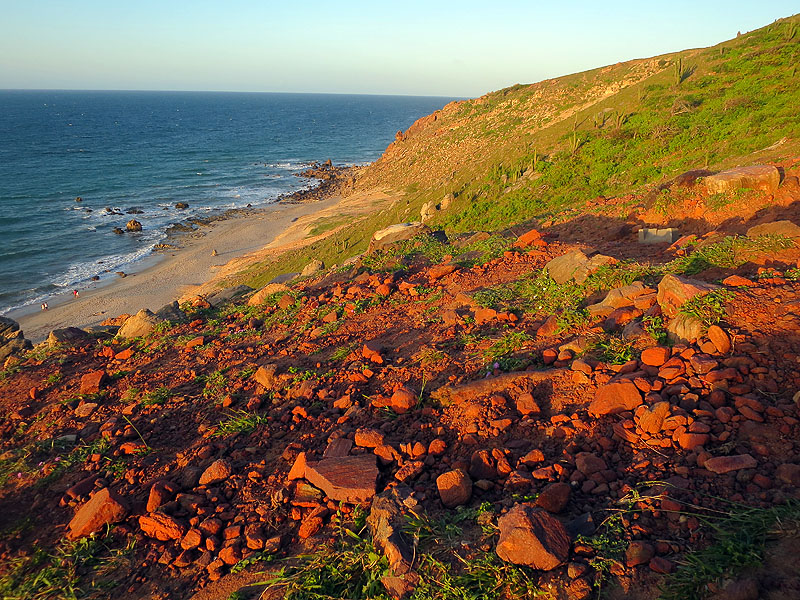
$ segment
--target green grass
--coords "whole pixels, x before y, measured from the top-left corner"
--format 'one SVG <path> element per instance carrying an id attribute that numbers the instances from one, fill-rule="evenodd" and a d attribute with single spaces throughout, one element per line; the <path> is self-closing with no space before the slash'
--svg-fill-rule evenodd
<path id="1" fill-rule="evenodd" d="M 735 294 L 729 290 L 715 290 L 704 295 L 699 295 L 692 298 L 680 307 L 679 312 L 696 318 L 706 327 L 713 325 L 721 321 L 726 315 L 725 304 L 733 298 Z"/>
<path id="2" fill-rule="evenodd" d="M 107 598 L 114 595 L 112 591 L 114 586 L 112 579 L 116 570 L 126 567 L 127 557 L 133 550 L 133 539 L 122 549 L 111 548 L 111 537 L 106 533 L 71 542 L 63 541 L 51 552 L 35 546 L 30 554 L 10 559 L 0 570 L 0 596 L 5 600 L 83 600 Z"/>
<path id="3" fill-rule="evenodd" d="M 598 359 L 610 364 L 624 364 L 633 359 L 635 355 L 633 341 L 624 339 L 620 336 L 613 336 L 607 338 L 601 339 L 596 342 L 593 349 L 596 354 Z"/>
<path id="4" fill-rule="evenodd" d="M 143 406 L 162 405 L 173 395 L 172 391 L 166 386 L 160 386 L 159 388 L 149 391 L 142 396 L 141 403 Z"/>
<path id="5" fill-rule="evenodd" d="M 702 246 L 696 246 L 689 254 L 675 259 L 663 267 L 663 272 L 671 272 L 686 275 L 693 275 L 710 268 L 715 267 L 730 269 L 734 269 L 746 263 L 759 254 L 776 252 L 793 247 L 793 241 L 787 238 L 771 235 L 750 238 L 742 236 L 727 236 L 717 242 Z"/>
<path id="6" fill-rule="evenodd" d="M 233 410 L 228 413 L 228 418 L 221 422 L 214 433 L 214 436 L 219 437 L 243 433 L 250 433 L 259 427 L 259 426 L 268 422 L 267 416 L 260 415 L 243 410 Z"/>

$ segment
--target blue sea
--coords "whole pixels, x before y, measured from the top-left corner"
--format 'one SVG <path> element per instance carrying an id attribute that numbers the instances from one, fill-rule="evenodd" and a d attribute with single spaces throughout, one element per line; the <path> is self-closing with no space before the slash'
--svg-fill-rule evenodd
<path id="1" fill-rule="evenodd" d="M 249 93 L 34 91 L 0 91 L 0 314 L 26 304 L 38 303 L 55 293 L 79 287 L 95 275 L 105 278 L 152 254 L 153 245 L 165 241 L 167 227 L 196 217 L 205 218 L 232 208 L 264 205 L 316 182 L 294 176 L 314 162 L 331 159 L 335 165 L 362 165 L 377 159 L 398 132 L 451 100 L 438 97 Z M 123 228 L 132 217 L 143 223 L 142 233 L 114 234 L 113 227 Z M 188 210 L 175 209 L 177 202 L 189 203 Z"/>

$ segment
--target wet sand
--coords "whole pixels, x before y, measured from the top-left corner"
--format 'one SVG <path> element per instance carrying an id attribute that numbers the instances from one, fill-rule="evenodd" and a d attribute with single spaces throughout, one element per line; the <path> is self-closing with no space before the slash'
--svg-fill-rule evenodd
<path id="1" fill-rule="evenodd" d="M 43 312 L 38 305 L 15 310 L 5 315 L 19 322 L 25 336 L 34 343 L 44 340 L 51 330 L 68 326 L 85 327 L 98 324 L 107 318 L 126 313 L 132 314 L 145 307 L 154 311 L 200 287 L 214 277 L 229 261 L 261 249 L 286 232 L 296 220 L 337 205 L 339 198 L 333 197 L 322 201 L 304 204 L 275 205 L 247 214 L 236 214 L 228 218 L 213 222 L 179 238 L 180 248 L 155 254 L 126 271 L 127 275 L 79 288 L 79 298 L 74 298 L 71 291 L 48 299 L 49 309 Z M 214 249 L 218 255 L 211 256 Z"/>

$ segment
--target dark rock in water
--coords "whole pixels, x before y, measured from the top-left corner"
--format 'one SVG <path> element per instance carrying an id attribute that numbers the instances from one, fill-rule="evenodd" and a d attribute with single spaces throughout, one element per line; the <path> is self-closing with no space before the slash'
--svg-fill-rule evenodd
<path id="1" fill-rule="evenodd" d="M 18 322 L 5 317 L 0 317 L 0 367 L 2 367 L 3 363 L 9 356 L 21 353 L 32 348 L 31 342 L 24 338 L 23 333 L 19 328 Z"/>
<path id="2" fill-rule="evenodd" d="M 125 210 L 126 214 L 144 214 L 144 211 L 136 207 L 132 207 Z"/>
<path id="3" fill-rule="evenodd" d="M 124 234 L 124 230 L 118 227 L 114 227 L 113 230 L 114 233 L 119 235 Z"/>
<path id="4" fill-rule="evenodd" d="M 82 202 L 82 197 L 79 196 L 75 198 L 75 202 Z"/>
<path id="5" fill-rule="evenodd" d="M 244 285 L 239 285 L 229 288 L 223 289 L 208 296 L 207 300 L 214 308 L 221 306 L 221 305 L 246 295 L 254 291 L 251 287 Z"/>
<path id="6" fill-rule="evenodd" d="M 97 275 L 95 275 L 91 277 L 92 282 L 93 281 L 97 281 L 101 278 Z"/>
<path id="7" fill-rule="evenodd" d="M 70 346 L 77 346 L 86 344 L 91 342 L 92 338 L 85 330 L 73 327 L 69 327 L 52 330 L 47 339 L 47 343 L 52 347 L 62 344 L 66 344 Z"/>
<path id="8" fill-rule="evenodd" d="M 138 232 L 142 231 L 142 224 L 138 221 L 132 218 L 126 225 L 126 230 L 133 232 Z"/>
<path id="9" fill-rule="evenodd" d="M 125 272 L 121 271 L 115 273 L 120 277 L 123 278 L 127 277 L 127 275 Z"/>
<path id="10" fill-rule="evenodd" d="M 175 204 L 175 208 L 178 209 L 184 209 L 189 208 L 189 204 L 185 202 L 179 202 Z"/>
<path id="11" fill-rule="evenodd" d="M 155 313 L 156 317 L 163 320 L 178 323 L 182 323 L 188 320 L 186 314 L 180 309 L 177 301 L 173 301 L 173 302 L 162 307 Z"/>

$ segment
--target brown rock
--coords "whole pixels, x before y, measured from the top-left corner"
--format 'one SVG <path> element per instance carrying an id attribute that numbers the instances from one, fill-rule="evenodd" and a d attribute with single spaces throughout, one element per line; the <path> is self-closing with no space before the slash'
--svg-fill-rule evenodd
<path id="1" fill-rule="evenodd" d="M 800 464 L 785 463 L 778 466 L 775 474 L 780 482 L 797 487 L 800 487 Z"/>
<path id="2" fill-rule="evenodd" d="M 547 571 L 553 569 L 567 561 L 570 548 L 570 538 L 562 523 L 545 511 L 521 504 L 517 504 L 498 520 L 500 536 L 496 549 L 498 556 L 505 561 Z"/>
<path id="3" fill-rule="evenodd" d="M 203 540 L 203 536 L 201 530 L 194 528 L 190 528 L 186 533 L 180 542 L 180 546 L 185 550 L 191 549 L 199 547 Z"/>
<path id="4" fill-rule="evenodd" d="M 387 406 L 391 408 L 398 414 L 404 414 L 413 408 L 417 402 L 417 397 L 411 390 L 405 387 L 402 387 L 395 391 L 387 403 Z"/>
<path id="5" fill-rule="evenodd" d="M 306 466 L 306 479 L 311 483 L 325 492 L 328 497 L 335 501 L 354 503 L 364 502 L 374 496 L 379 472 L 376 463 L 376 458 L 373 454 L 333 458 L 326 458 L 318 462 L 309 462 Z"/>
<path id="6" fill-rule="evenodd" d="M 443 264 L 441 265 L 436 265 L 432 267 L 428 270 L 428 277 L 432 280 L 437 280 L 448 275 L 456 270 L 457 266 L 450 264 Z"/>
<path id="7" fill-rule="evenodd" d="M 369 342 L 365 343 L 362 349 L 362 354 L 365 359 L 379 365 L 383 364 L 384 360 L 381 355 L 381 348 L 379 344 L 373 340 Z"/>
<path id="8" fill-rule="evenodd" d="M 306 452 L 300 452 L 296 458 L 294 463 L 288 474 L 287 478 L 290 480 L 301 479 L 305 478 L 306 464 Z"/>
<path id="9" fill-rule="evenodd" d="M 694 297 L 704 295 L 718 288 L 719 286 L 669 274 L 663 277 L 658 286 L 658 303 L 661 307 L 663 313 L 669 317 L 676 317 L 681 306 Z"/>
<path id="10" fill-rule="evenodd" d="M 146 508 L 147 512 L 152 512 L 165 503 L 173 499 L 179 488 L 177 485 L 171 482 L 162 480 L 154 483 L 151 487 Z"/>
<path id="11" fill-rule="evenodd" d="M 356 432 L 354 436 L 355 445 L 359 447 L 375 448 L 384 444 L 384 434 L 376 429 L 368 428 L 359 428 Z"/>
<path id="12" fill-rule="evenodd" d="M 608 469 L 606 462 L 603 459 L 592 453 L 583 452 L 576 455 L 576 466 L 578 470 L 585 475 L 588 476 L 594 473 Z"/>
<path id="13" fill-rule="evenodd" d="M 646 365 L 651 366 L 660 367 L 669 360 L 671 352 L 669 348 L 659 347 L 651 347 L 642 351 L 641 358 L 641 362 Z"/>
<path id="14" fill-rule="evenodd" d="M 662 429 L 663 423 L 670 413 L 670 405 L 667 401 L 656 402 L 656 403 L 637 412 L 638 421 L 638 425 L 642 431 L 652 434 L 659 433 Z"/>
<path id="15" fill-rule="evenodd" d="M 211 464 L 202 474 L 199 481 L 200 485 L 209 485 L 223 481 L 229 478 L 234 471 L 226 459 L 218 459 Z"/>
<path id="16" fill-rule="evenodd" d="M 469 474 L 476 479 L 493 479 L 497 478 L 497 471 L 492 459 L 491 453 L 487 450 L 477 450 L 471 456 Z"/>
<path id="17" fill-rule="evenodd" d="M 706 460 L 704 466 L 707 470 L 718 474 L 722 474 L 743 469 L 749 469 L 757 467 L 757 461 L 749 454 L 742 454 L 744 455 L 721 456 L 710 458 Z"/>
<path id="18" fill-rule="evenodd" d="M 75 540 L 96 532 L 106 525 L 118 522 L 124 518 L 128 511 L 127 503 L 118 495 L 108 488 L 103 488 L 93 495 L 91 499 L 80 508 L 68 525 L 69 530 L 65 537 L 70 540 Z"/>
<path id="19" fill-rule="evenodd" d="M 674 571 L 675 567 L 674 563 L 667 559 L 661 557 L 655 556 L 650 560 L 649 565 L 650 569 L 655 572 L 661 574 L 668 574 Z"/>
<path id="20" fill-rule="evenodd" d="M 569 484 L 562 482 L 557 482 L 549 485 L 544 488 L 536 500 L 536 505 L 551 513 L 557 514 L 563 511 L 566 507 L 570 498 L 571 490 Z"/>
<path id="21" fill-rule="evenodd" d="M 696 433 L 684 432 L 678 436 L 678 442 L 681 447 L 686 450 L 693 450 L 706 444 L 711 437 L 706 433 Z"/>
<path id="22" fill-rule="evenodd" d="M 713 325 L 708 328 L 707 335 L 710 340 L 720 354 L 727 354 L 731 348 L 731 342 L 727 333 L 717 325 Z"/>
<path id="23" fill-rule="evenodd" d="M 630 568 L 647 563 L 652 559 L 655 553 L 654 547 L 649 543 L 642 541 L 632 541 L 628 547 L 625 554 L 625 560 L 626 566 Z"/>
<path id="24" fill-rule="evenodd" d="M 139 516 L 139 525 L 142 531 L 149 537 L 157 539 L 161 541 L 176 540 L 182 538 L 187 529 L 185 525 L 172 516 L 157 512 L 147 515 Z"/>
<path id="25" fill-rule="evenodd" d="M 629 381 L 620 381 L 607 384 L 597 390 L 595 397 L 588 410 L 591 415 L 598 416 L 617 413 L 634 409 L 642 404 L 642 397 L 640 392 L 633 382 Z"/>
<path id="26" fill-rule="evenodd" d="M 532 394 L 528 393 L 523 393 L 516 399 L 516 408 L 523 416 L 534 415 L 540 415 L 541 410 Z"/>
<path id="27" fill-rule="evenodd" d="M 703 184 L 710 194 L 730 192 L 740 188 L 760 189 L 772 193 L 777 190 L 781 180 L 780 173 L 776 167 L 771 165 L 753 165 L 734 168 L 704 177 Z M 756 228 L 752 228 L 747 232 L 750 237 L 750 231 Z"/>
<path id="28" fill-rule="evenodd" d="M 437 478 L 436 483 L 442 503 L 449 508 L 467 504 L 471 498 L 472 494 L 472 480 L 465 472 L 460 469 L 455 469 L 444 473 Z"/>
<path id="29" fill-rule="evenodd" d="M 106 383 L 108 379 L 106 372 L 102 370 L 92 371 L 85 374 L 81 377 L 80 388 L 80 394 L 94 394 L 99 393 Z"/>
<path id="30" fill-rule="evenodd" d="M 753 281 L 747 278 L 736 275 L 732 275 L 722 280 L 722 284 L 727 286 L 734 287 L 751 287 L 756 285 Z"/>

